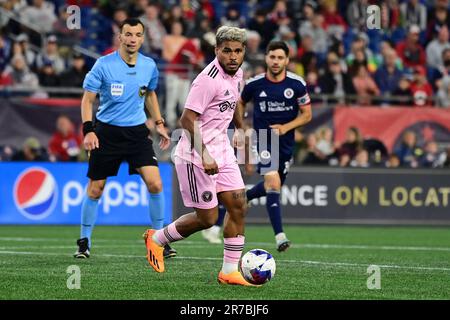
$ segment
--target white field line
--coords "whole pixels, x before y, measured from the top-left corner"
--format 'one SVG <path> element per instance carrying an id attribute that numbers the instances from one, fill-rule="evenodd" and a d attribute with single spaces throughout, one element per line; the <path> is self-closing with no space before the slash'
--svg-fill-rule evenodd
<path id="1" fill-rule="evenodd" d="M 359 245 L 335 244 L 307 244 L 293 244 L 290 248 L 297 249 L 305 248 L 330 249 L 350 249 L 373 250 L 389 250 L 412 251 L 435 251 L 450 252 L 450 247 L 438 247 L 416 246 L 391 246 L 387 245 L 383 246 Z M 111 243 L 137 243 L 142 244 L 143 240 L 117 240 L 96 239 L 93 242 L 96 247 L 132 247 L 132 244 L 128 245 L 123 244 L 115 245 Z M 31 238 L 9 237 L 0 237 L 0 241 L 21 242 L 48 241 L 58 241 L 73 242 L 75 241 L 65 238 Z M 205 241 L 195 241 L 183 240 L 175 245 L 188 245 L 191 247 L 201 247 L 210 246 L 212 245 Z M 13 247 L 18 249 L 23 248 L 73 248 L 74 245 L 68 246 L 27 246 Z M 275 243 L 263 242 L 246 242 L 246 245 L 253 246 L 273 246 Z M 0 249 L 12 249 L 8 246 L 0 246 Z M 97 243 L 104 243 L 100 245 L 95 245 Z M 106 242 L 111 244 L 109 245 L 105 245 Z"/>
<path id="2" fill-rule="evenodd" d="M 310 265 L 323 266 L 346 267 L 362 267 L 367 268 L 370 264 L 339 262 L 312 261 L 310 260 L 293 260 L 277 259 L 277 262 L 282 263 L 305 264 Z M 413 266 L 389 265 L 377 265 L 381 268 L 401 269 L 406 270 L 436 271 L 450 271 L 450 268 L 442 267 L 435 267 Z M 37 252 L 13 251 L 0 251 L 0 255 L 29 255 L 52 256 L 61 256 L 61 253 Z M 107 254 L 99 254 L 95 256 L 114 258 L 122 258 L 143 259 L 145 256 L 137 255 L 129 255 Z M 222 258 L 204 257 L 189 257 L 177 256 L 176 260 L 199 260 L 206 261 L 204 260 L 222 261 Z"/>

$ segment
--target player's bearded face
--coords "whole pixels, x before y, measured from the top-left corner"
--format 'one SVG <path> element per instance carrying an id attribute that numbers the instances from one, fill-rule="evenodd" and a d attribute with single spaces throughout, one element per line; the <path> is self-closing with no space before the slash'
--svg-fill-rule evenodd
<path id="1" fill-rule="evenodd" d="M 218 47 L 216 47 L 215 52 L 218 60 L 221 66 L 227 74 L 234 75 L 238 71 L 240 66 L 242 65 L 245 53 L 245 46 L 241 42 L 235 41 L 225 41 Z"/>
<path id="2" fill-rule="evenodd" d="M 144 39 L 144 32 L 143 27 L 139 24 L 135 26 L 131 26 L 127 24 L 123 26 L 122 31 L 119 35 L 119 38 L 121 46 L 127 53 L 133 53 L 138 52 L 143 43 Z"/>
<path id="3" fill-rule="evenodd" d="M 276 76 L 284 72 L 285 72 L 287 66 L 289 62 L 289 58 L 286 56 L 285 52 L 281 49 L 276 49 L 278 50 L 273 50 L 268 52 L 265 59 L 268 70 L 273 76 Z"/>

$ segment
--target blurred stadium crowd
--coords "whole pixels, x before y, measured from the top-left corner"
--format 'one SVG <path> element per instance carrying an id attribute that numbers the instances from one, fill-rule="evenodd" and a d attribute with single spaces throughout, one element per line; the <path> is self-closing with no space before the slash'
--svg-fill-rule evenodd
<path id="1" fill-rule="evenodd" d="M 161 77 L 158 92 L 167 124 L 172 129 L 178 127 L 177 121 L 192 80 L 199 71 L 214 58 L 215 30 L 222 24 L 248 28 L 248 39 L 246 58 L 243 66 L 245 79 L 264 71 L 264 49 L 271 39 L 285 40 L 290 49 L 289 70 L 305 78 L 314 103 L 331 105 L 394 106 L 437 108 L 450 108 L 450 48 L 449 35 L 450 21 L 449 0 L 387 0 L 381 1 L 359 0 L 294 0 L 290 1 L 252 0 L 247 1 L 179 0 L 156 1 L 148 0 L 111 1 L 105 0 L 31 0 L 0 0 L 0 93 L 3 88 L 26 88 L 34 97 L 63 96 L 79 97 L 81 92 L 66 90 L 71 87 L 80 89 L 85 75 L 97 57 L 118 49 L 118 25 L 128 17 L 139 17 L 146 27 L 143 53 L 155 59 L 159 66 Z M 325 127 L 305 136 L 297 129 L 297 142 L 296 163 L 364 167 L 376 165 L 390 167 L 450 167 L 450 150 L 440 150 L 434 140 L 418 147 L 414 132 L 404 133 L 402 146 L 389 155 L 380 141 L 364 141 L 356 128 L 349 129 L 346 142 L 340 145 L 333 144 L 333 130 Z M 80 160 L 80 135 L 66 116 L 56 124 L 60 137 L 53 137 L 46 148 L 34 139 L 27 140 L 23 148 L 40 149 L 39 156 L 61 161 Z M 368 29 L 366 7 L 374 3 L 381 7 L 381 29 Z M 81 29 L 69 29 L 66 22 L 71 13 L 66 10 L 71 4 L 81 7 Z M 25 150 L 14 151 L 10 148 L 0 153 L 0 160 L 29 159 Z M 58 151 L 51 145 L 55 138 L 69 141 L 64 149 Z M 72 139 L 64 138 L 68 133 L 60 127 L 71 127 Z M 45 88 L 65 88 L 59 91 Z"/>

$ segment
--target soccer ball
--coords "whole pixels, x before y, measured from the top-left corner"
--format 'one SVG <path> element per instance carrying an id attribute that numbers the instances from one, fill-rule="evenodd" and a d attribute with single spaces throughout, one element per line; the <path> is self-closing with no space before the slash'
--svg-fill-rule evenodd
<path id="1" fill-rule="evenodd" d="M 253 284 L 262 284 L 267 282 L 272 279 L 275 274 L 276 268 L 275 260 L 271 254 L 265 250 L 261 249 L 252 249 L 243 255 L 240 265 L 242 276 L 249 282 Z"/>

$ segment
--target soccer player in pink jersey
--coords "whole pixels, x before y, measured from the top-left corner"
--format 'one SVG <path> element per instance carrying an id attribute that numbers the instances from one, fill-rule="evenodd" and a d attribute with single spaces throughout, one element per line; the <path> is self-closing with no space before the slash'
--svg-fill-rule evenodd
<path id="1" fill-rule="evenodd" d="M 244 219 L 247 209 L 245 187 L 235 154 L 227 135 L 229 124 L 234 119 L 237 129 L 244 129 L 241 118 L 235 115 L 235 110 L 238 99 L 243 73 L 240 67 L 244 58 L 246 42 L 246 31 L 235 27 L 221 26 L 216 33 L 215 59 L 195 79 L 190 90 L 181 119 L 181 123 L 184 130 L 175 150 L 174 160 L 183 200 L 186 207 L 193 207 L 195 212 L 183 215 L 163 229 L 156 231 L 152 229 L 147 230 L 144 236 L 148 252 L 147 257 L 149 264 L 158 272 L 164 272 L 163 248 L 166 244 L 183 239 L 194 233 L 210 227 L 216 222 L 218 215 L 218 200 L 224 205 L 228 213 L 225 219 L 224 230 L 224 255 L 222 268 L 218 276 L 219 283 L 249 286 L 254 286 L 245 280 L 238 270 L 238 265 L 244 245 Z M 233 139 L 237 143 L 243 139 L 242 133 L 238 130 Z"/>

